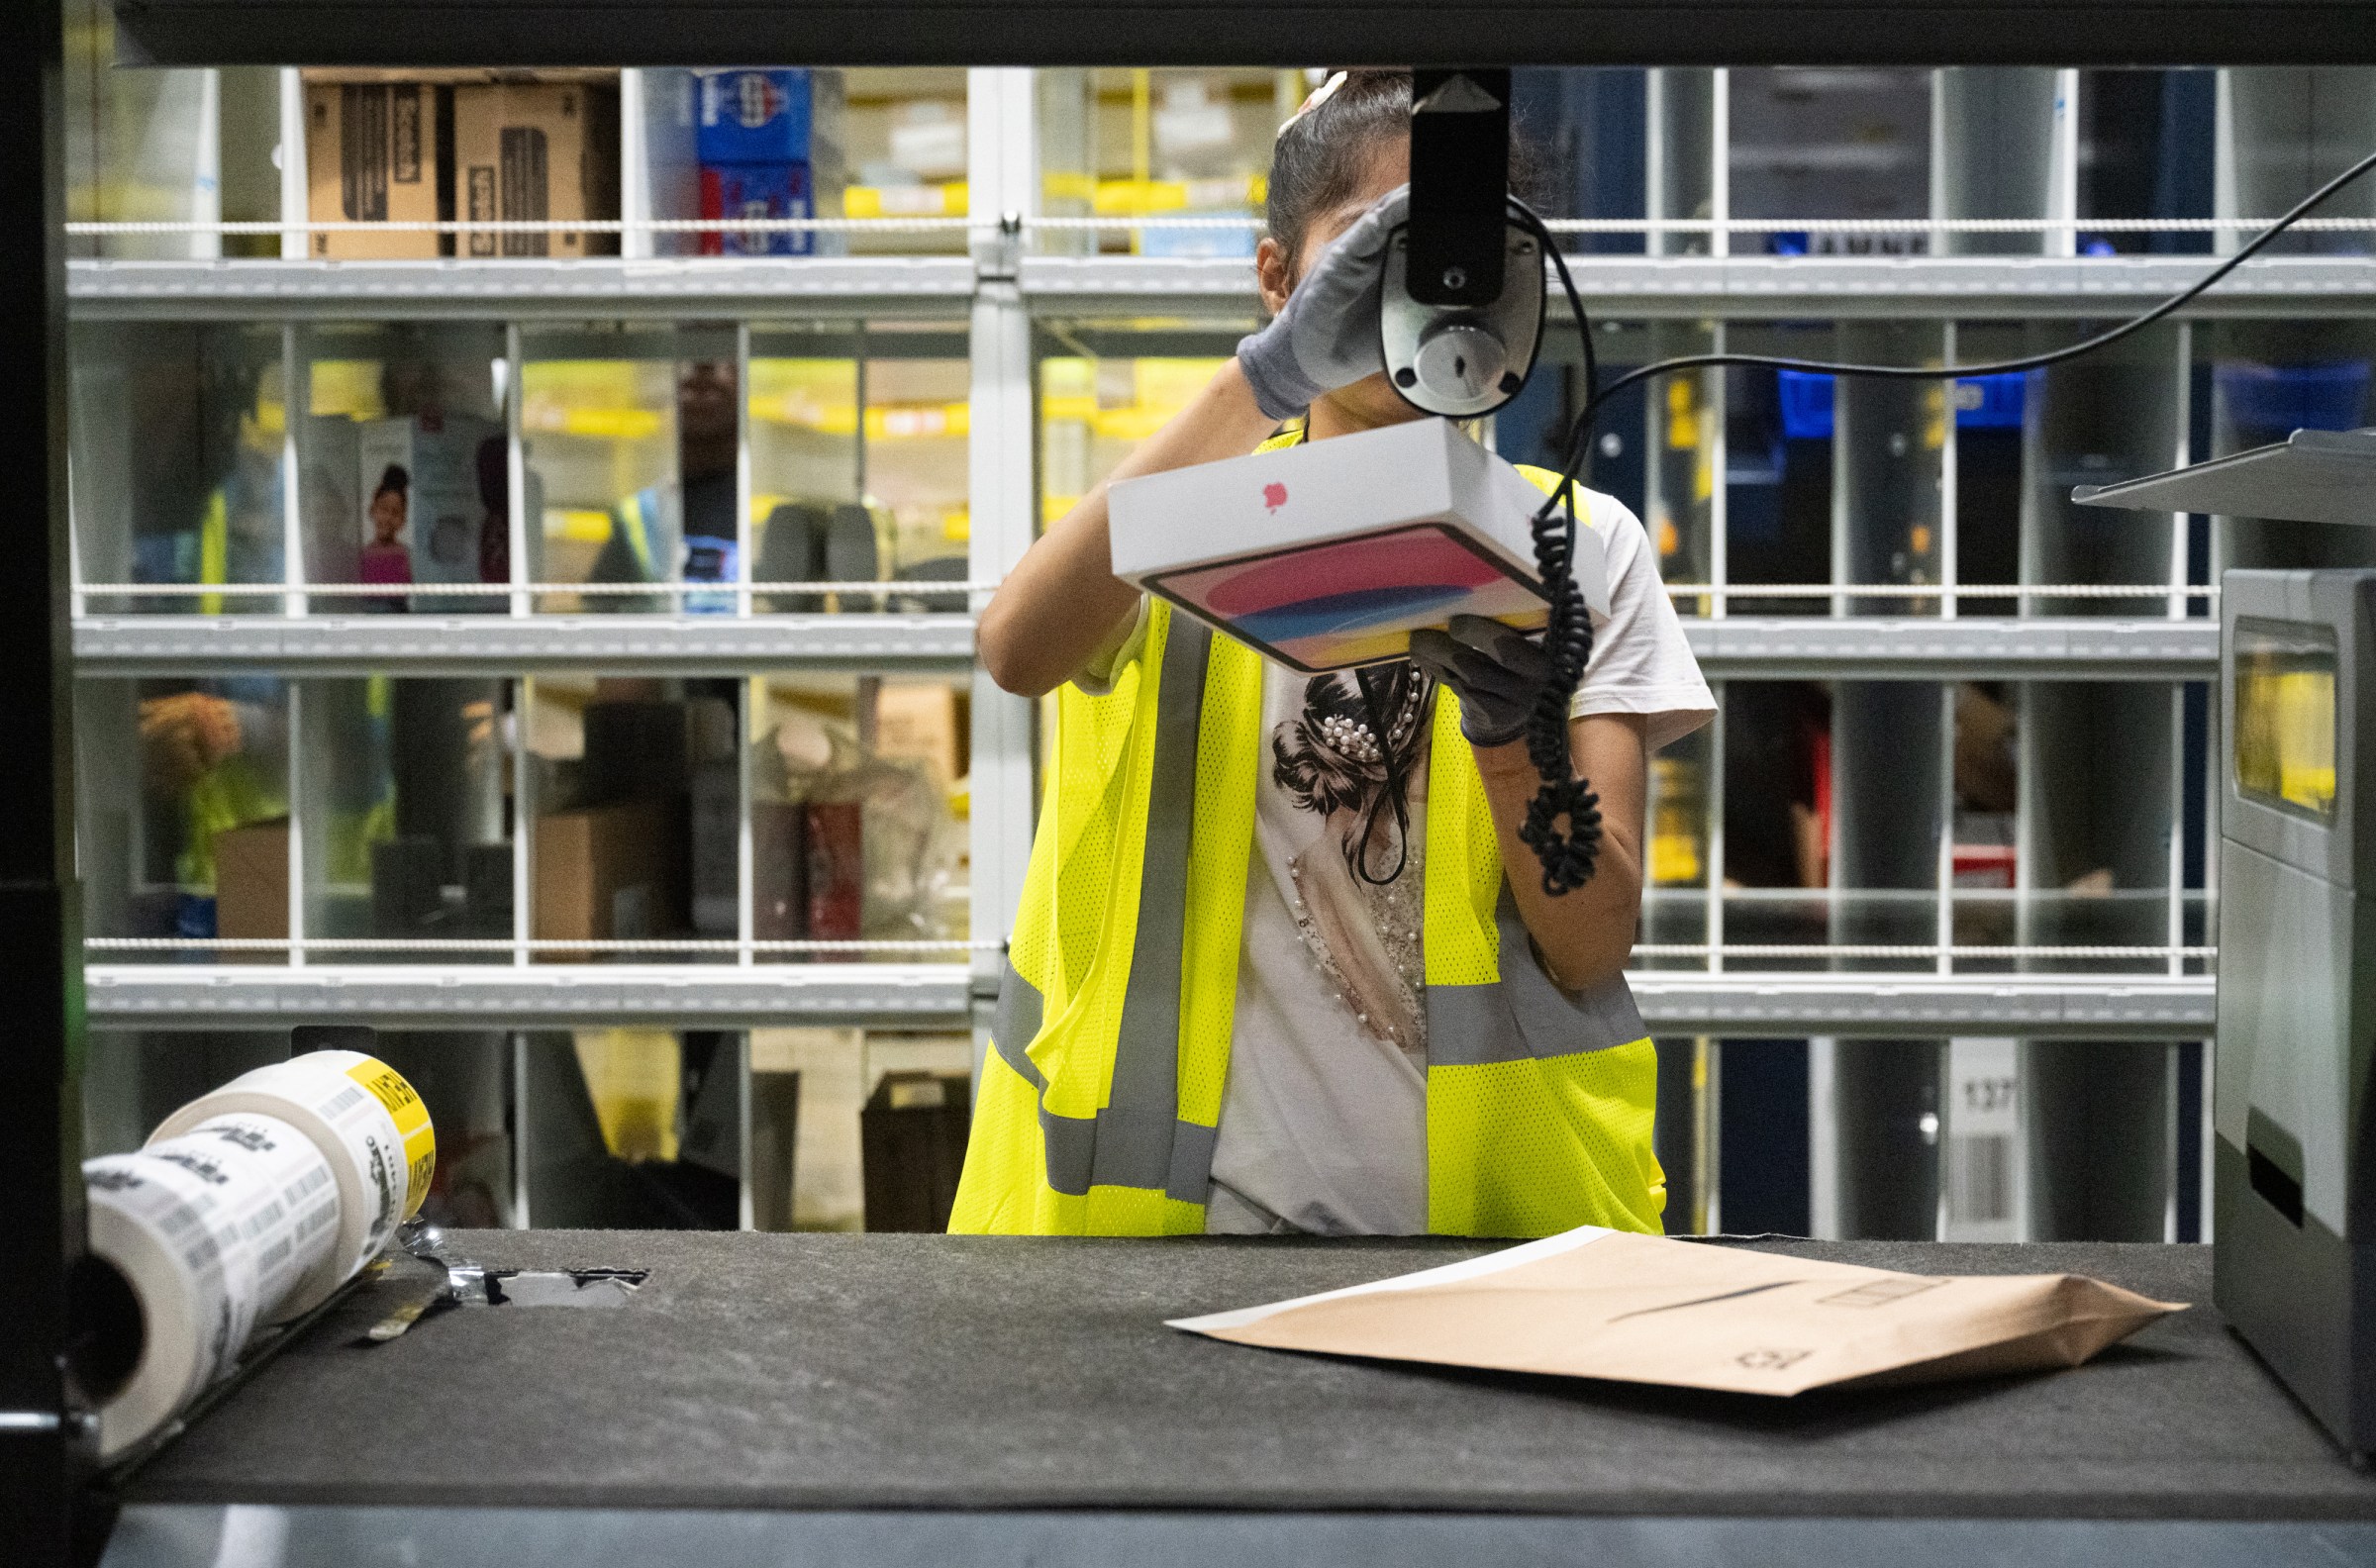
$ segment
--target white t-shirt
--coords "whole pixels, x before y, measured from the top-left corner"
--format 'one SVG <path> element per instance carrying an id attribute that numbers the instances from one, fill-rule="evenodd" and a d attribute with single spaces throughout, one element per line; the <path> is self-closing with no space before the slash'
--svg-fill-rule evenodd
<path id="1" fill-rule="evenodd" d="M 1400 1235 L 1427 1231 L 1424 968 L 1420 940 L 1432 684 L 1395 665 L 1379 704 L 1405 782 L 1405 824 L 1398 830 L 1367 704 L 1348 675 L 1314 680 L 1276 665 L 1264 667 L 1264 753 L 1249 870 L 1231 1057 L 1213 1168 L 1207 1231 Z M 1655 751 L 1710 719 L 1715 704 L 1657 575 L 1654 552 L 1638 520 L 1617 499 L 1578 489 L 1606 558 L 1612 613 L 1595 617 L 1594 650 L 1570 711 L 1575 717 L 1617 712 L 1646 716 L 1646 744 Z M 1144 644 L 1144 605 L 1135 623 L 1076 679 L 1085 690 L 1102 691 Z M 1363 879 L 1353 862 L 1365 832 L 1369 873 L 1387 885 Z"/>

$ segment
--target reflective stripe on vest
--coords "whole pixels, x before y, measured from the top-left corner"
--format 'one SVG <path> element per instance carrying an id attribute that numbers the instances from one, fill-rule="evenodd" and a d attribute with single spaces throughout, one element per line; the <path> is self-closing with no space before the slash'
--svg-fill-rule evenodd
<path id="1" fill-rule="evenodd" d="M 641 580 L 653 581 L 659 574 L 654 571 L 654 556 L 649 534 L 649 519 L 660 509 L 657 489 L 647 488 L 624 499 L 617 510 L 617 516 L 624 527 L 628 543 L 636 561 Z"/>
<path id="2" fill-rule="evenodd" d="M 1539 965 L 1512 894 L 1505 885 L 1497 902 L 1496 923 L 1500 943 L 1499 979 L 1483 984 L 1431 983 L 1425 990 L 1429 1067 L 1474 1066 L 1610 1048 L 1642 1039 L 1646 1030 L 1628 983 L 1619 975 L 1576 997 L 1560 990 Z"/>
<path id="3" fill-rule="evenodd" d="M 1093 1185 L 1158 1189 L 1183 1202 L 1203 1204 L 1208 1190 L 1217 1129 L 1178 1118 L 1177 1087 L 1182 956 L 1185 948 L 1188 864 L 1194 822 L 1198 747 L 1211 635 L 1204 627 L 1175 623 L 1164 642 L 1138 913 L 1107 1105 L 1091 1119 L 1060 1116 L 1041 1104 L 1039 1112 L 1048 1186 L 1058 1193 L 1083 1197 Z M 1047 1083 L 1026 1050 L 1042 1026 L 1044 1003 L 1040 994 L 1010 962 L 1003 978 L 991 1037 L 1003 1061 L 1043 1097 Z"/>

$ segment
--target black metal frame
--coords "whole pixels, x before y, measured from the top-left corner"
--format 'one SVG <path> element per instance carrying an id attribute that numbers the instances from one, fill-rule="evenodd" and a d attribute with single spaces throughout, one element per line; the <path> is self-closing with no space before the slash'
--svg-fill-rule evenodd
<path id="1" fill-rule="evenodd" d="M 490 63 L 702 65 L 765 55 L 834 64 L 1067 64 L 1306 65 L 1315 59 L 1455 67 L 1500 49 L 1533 64 L 2026 64 L 2082 65 L 2338 63 L 2376 59 L 2376 10 L 2354 0 L 487 0 L 430 5 L 408 0 L 118 0 L 119 26 L 147 61 L 180 64 L 469 65 Z"/>
<path id="2" fill-rule="evenodd" d="M 79 892 L 74 881 L 68 628 L 62 233 L 62 15 L 59 0 L 16 0 L 0 8 L 0 420 L 16 506 L 4 522 L 8 567 L 0 572 L 0 704 L 14 760 L 0 770 L 0 1096 L 13 1125 L 0 1143 L 0 1234 L 7 1237 L 7 1273 L 0 1277 L 0 1552 L 35 1565 L 65 1561 L 73 1548 L 76 1504 L 95 1446 L 63 1368 L 70 1332 L 66 1290 L 85 1237 L 80 1161 L 82 1028 Z"/>
<path id="3" fill-rule="evenodd" d="M 164 64 L 706 64 L 767 55 L 845 64 L 1304 64 L 1319 58 L 1460 66 L 1504 40 L 1509 53 L 1541 64 L 2222 64 L 2376 62 L 2376 7 L 2356 0 L 118 0 L 126 60 Z M 47 1567 L 77 1556 L 75 1508 L 92 1469 L 90 1432 L 64 1368 L 69 1342 L 67 1285 L 84 1241 L 79 1142 L 83 1033 L 78 890 L 74 880 L 65 486 L 60 0 L 11 0 L 0 8 L 0 416 L 11 457 L 10 570 L 0 573 L 0 702 L 15 762 L 0 770 L 0 1103 L 12 1120 L 0 1146 L 0 1232 L 9 1242 L 0 1303 L 0 1533 L 10 1560 Z"/>

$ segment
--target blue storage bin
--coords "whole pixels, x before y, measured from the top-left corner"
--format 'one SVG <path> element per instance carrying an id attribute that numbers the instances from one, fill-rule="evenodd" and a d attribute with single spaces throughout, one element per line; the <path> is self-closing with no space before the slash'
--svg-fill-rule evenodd
<path id="1" fill-rule="evenodd" d="M 2020 371 L 1958 379 L 1953 386 L 1953 404 L 1958 430 L 2021 429 L 2025 410 L 2027 376 Z"/>
<path id="2" fill-rule="evenodd" d="M 1791 440 L 1830 440 L 1834 433 L 1834 376 L 1815 372 L 1779 370 L 1777 376 L 1783 435 Z"/>
<path id="3" fill-rule="evenodd" d="M 2347 430 L 2361 427 L 2372 365 L 2366 360 L 2340 360 L 2313 364 L 2273 365 L 2235 361 L 2216 365 L 2214 378 L 2228 419 L 2239 428 L 2285 434 L 2301 429 Z"/>
<path id="4" fill-rule="evenodd" d="M 2026 402 L 2026 377 L 2018 372 L 1958 379 L 1954 384 L 1953 403 L 1958 429 L 2020 429 Z M 1783 434 L 1792 440 L 1830 440 L 1834 434 L 1834 376 L 1816 372 L 1782 370 L 1777 372 Z"/>

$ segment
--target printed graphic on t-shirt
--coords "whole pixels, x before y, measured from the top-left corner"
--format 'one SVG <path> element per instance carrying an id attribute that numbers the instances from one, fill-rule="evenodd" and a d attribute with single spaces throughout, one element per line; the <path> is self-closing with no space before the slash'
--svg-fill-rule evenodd
<path id="1" fill-rule="evenodd" d="M 1289 870 L 1289 906 L 1307 947 L 1363 1030 L 1424 1060 L 1425 1032 L 1422 1005 L 1423 807 L 1435 683 L 1408 663 L 1369 667 L 1367 692 L 1349 671 L 1304 679 L 1275 668 L 1267 673 L 1265 706 L 1272 766 L 1257 812 L 1257 831 L 1271 864 Z"/>

